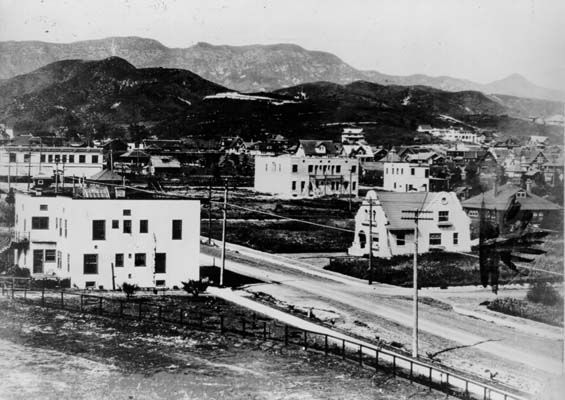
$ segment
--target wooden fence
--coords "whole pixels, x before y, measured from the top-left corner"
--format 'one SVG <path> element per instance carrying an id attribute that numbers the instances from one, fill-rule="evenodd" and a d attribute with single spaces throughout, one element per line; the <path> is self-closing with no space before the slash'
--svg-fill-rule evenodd
<path id="1" fill-rule="evenodd" d="M 52 308 L 57 308 L 72 311 L 93 313 L 104 316 L 161 322 L 198 330 L 213 330 L 222 333 L 233 333 L 265 340 L 282 342 L 285 346 L 302 346 L 304 350 L 317 352 L 329 356 L 333 356 L 357 363 L 363 367 L 384 371 L 462 399 L 505 400 L 526 400 L 532 397 L 510 388 L 497 387 L 491 384 L 452 370 L 379 347 L 363 345 L 343 338 L 302 329 L 288 325 L 254 313 L 251 317 L 197 312 L 174 305 L 170 306 L 146 303 L 143 298 L 132 298 L 101 296 L 79 292 L 21 288 L 2 284 L 2 294 L 16 300 Z"/>

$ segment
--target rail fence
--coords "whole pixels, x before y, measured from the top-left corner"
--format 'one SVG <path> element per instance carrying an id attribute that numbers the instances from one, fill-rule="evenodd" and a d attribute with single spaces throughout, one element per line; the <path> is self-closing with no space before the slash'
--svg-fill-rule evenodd
<path id="1" fill-rule="evenodd" d="M 360 366 L 386 372 L 443 392 L 462 399 L 505 400 L 522 400 L 531 399 L 530 395 L 511 389 L 505 389 L 445 368 L 379 347 L 363 345 L 343 338 L 291 326 L 254 313 L 249 318 L 242 315 L 209 314 L 172 305 L 149 304 L 142 298 L 116 298 L 63 290 L 33 289 L 25 287 L 10 286 L 0 280 L 3 295 L 15 300 L 47 307 L 96 314 L 103 316 L 162 322 L 193 329 L 218 331 L 223 334 L 233 333 L 266 341 L 276 341 L 288 346 L 300 346 L 306 350 L 337 357 L 356 363 Z"/>

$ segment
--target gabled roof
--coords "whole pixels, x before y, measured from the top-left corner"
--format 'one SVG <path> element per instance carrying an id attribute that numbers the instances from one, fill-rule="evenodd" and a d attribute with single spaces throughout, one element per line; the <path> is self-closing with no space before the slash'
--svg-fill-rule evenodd
<path id="1" fill-rule="evenodd" d="M 102 182 L 117 182 L 121 183 L 123 181 L 123 177 L 120 175 L 110 170 L 105 169 L 95 174 L 88 179 L 90 180 Z"/>
<path id="2" fill-rule="evenodd" d="M 413 161 L 427 161 L 430 159 L 436 159 L 442 157 L 442 156 L 434 152 L 421 152 L 423 153 L 409 154 L 406 157 L 406 161 L 410 162 Z"/>
<path id="3" fill-rule="evenodd" d="M 300 144 L 306 156 L 334 155 L 339 155 L 342 149 L 342 145 L 328 140 L 300 140 Z M 322 145 L 325 146 L 326 150 L 325 154 L 321 154 L 316 152 L 316 148 Z"/>
<path id="4" fill-rule="evenodd" d="M 454 193 L 442 192 L 376 192 L 377 197 L 384 211 L 388 221 L 387 229 L 398 230 L 413 230 L 415 225 L 414 221 L 401 218 L 407 216 L 401 212 L 404 210 L 414 210 L 419 209 L 424 210 L 433 209 L 433 203 L 440 201 L 444 197 L 448 197 L 448 201 L 459 201 Z"/>
<path id="5" fill-rule="evenodd" d="M 142 151 L 140 150 L 134 149 L 127 152 L 120 156 L 120 158 L 142 158 L 147 159 L 151 156 L 149 154 Z"/>
<path id="6" fill-rule="evenodd" d="M 527 192 L 523 189 L 517 186 L 511 184 L 507 184 L 498 188 L 495 195 L 493 189 L 487 192 L 470 198 L 462 202 L 462 206 L 465 208 L 480 209 L 484 197 L 485 209 L 490 210 L 505 210 L 507 207 L 512 196 L 514 196 L 519 192 L 525 192 L 525 197 L 516 196 L 516 200 L 521 204 L 521 210 L 561 210 L 560 206 L 530 192 Z"/>
<path id="7" fill-rule="evenodd" d="M 167 156 L 151 156 L 150 159 L 150 163 L 153 167 L 158 168 L 179 168 L 181 167 L 180 163 L 176 158 Z"/>

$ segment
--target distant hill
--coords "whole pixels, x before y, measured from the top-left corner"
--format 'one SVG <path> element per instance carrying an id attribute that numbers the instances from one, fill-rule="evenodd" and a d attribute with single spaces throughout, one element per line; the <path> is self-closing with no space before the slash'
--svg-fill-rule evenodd
<path id="1" fill-rule="evenodd" d="M 322 81 L 344 84 L 359 80 L 369 81 L 385 85 L 428 86 L 447 91 L 481 91 L 487 94 L 497 93 L 516 96 L 565 101 L 565 92 L 547 89 L 537 86 L 518 75 L 512 75 L 504 79 L 484 85 L 467 80 L 445 76 L 435 77 L 420 74 L 408 76 L 387 75 L 376 71 L 363 71 L 355 69 L 331 53 L 308 50 L 293 44 L 231 46 L 202 43 L 186 48 L 169 48 L 154 40 L 136 37 L 116 37 L 97 40 L 83 41 L 65 44 L 38 42 L 0 42 L 0 80 L 32 71 L 53 62 L 68 59 L 101 59 L 113 56 L 124 58 L 138 68 L 157 67 L 188 69 L 213 82 L 242 92 L 270 91 L 299 84 Z"/>
<path id="2" fill-rule="evenodd" d="M 279 133 L 291 138 L 339 138 L 341 124 L 355 123 L 363 125 L 372 144 L 404 144 L 413 142 L 418 124 L 431 124 L 435 126 L 449 126 L 456 118 L 462 124 L 476 120 L 483 127 L 496 126 L 520 127 L 524 134 L 554 134 L 551 127 L 544 133 L 524 115 L 524 110 L 530 111 L 529 103 L 541 103 L 537 100 L 522 99 L 509 96 L 488 96 L 476 91 L 451 92 L 423 86 L 382 85 L 365 81 L 357 81 L 344 85 L 328 82 L 305 83 L 266 93 L 242 94 L 211 82 L 187 70 L 164 68 L 137 68 L 125 60 L 115 56 L 97 61 L 67 60 L 53 63 L 26 74 L 20 75 L 0 82 L 0 122 L 15 126 L 17 133 L 53 131 L 85 133 L 99 136 L 124 134 L 123 128 L 133 124 L 145 125 L 154 134 L 160 137 L 181 137 L 189 135 L 260 137 L 264 132 Z M 544 102 L 548 112 L 555 105 L 551 102 Z M 517 125 L 512 122 L 519 116 L 523 122 Z"/>

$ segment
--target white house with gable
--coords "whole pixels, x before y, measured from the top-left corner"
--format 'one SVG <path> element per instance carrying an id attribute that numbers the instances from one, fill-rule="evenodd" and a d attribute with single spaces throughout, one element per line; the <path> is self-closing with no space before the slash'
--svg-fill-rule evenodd
<path id="1" fill-rule="evenodd" d="M 461 205 L 455 193 L 451 192 L 443 192 L 425 193 L 419 192 L 405 193 L 369 191 L 355 217 L 355 238 L 348 252 L 354 256 L 361 256 L 369 254 L 369 233 L 372 224 L 372 241 L 373 257 L 389 258 L 396 255 L 412 254 L 414 250 L 414 221 L 402 218 L 414 216 L 414 213 L 403 213 L 404 210 L 408 211 L 421 210 L 427 212 L 421 216 L 432 220 L 420 220 L 418 227 L 418 253 L 425 253 L 431 251 L 450 251 L 463 252 L 470 251 L 471 246 L 470 229 L 470 220 Z"/>
<path id="2" fill-rule="evenodd" d="M 78 191 L 77 195 L 33 195 L 17 193 L 15 197 L 15 224 L 12 242 L 16 265 L 29 269 L 33 276 L 55 275 L 60 278 L 70 278 L 71 284 L 83 288 L 102 286 L 106 289 L 118 288 L 124 282 L 134 283 L 141 287 L 165 287 L 182 286 L 181 281 L 199 280 L 200 201 L 195 200 L 152 198 L 129 198 L 126 194 L 103 187 L 89 187 Z"/>

